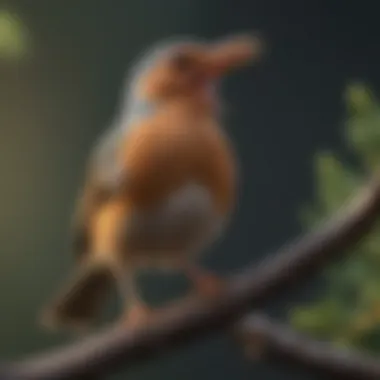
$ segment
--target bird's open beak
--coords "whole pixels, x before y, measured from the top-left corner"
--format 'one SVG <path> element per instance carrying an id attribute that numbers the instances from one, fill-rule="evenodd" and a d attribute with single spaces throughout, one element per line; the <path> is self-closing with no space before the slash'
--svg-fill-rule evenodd
<path id="1" fill-rule="evenodd" d="M 216 80 L 226 74 L 231 70 L 243 66 L 260 57 L 262 49 L 262 43 L 260 39 L 256 37 L 244 35 L 230 37 L 221 41 L 219 41 L 208 46 L 205 57 L 205 64 L 207 75 L 211 80 Z"/>

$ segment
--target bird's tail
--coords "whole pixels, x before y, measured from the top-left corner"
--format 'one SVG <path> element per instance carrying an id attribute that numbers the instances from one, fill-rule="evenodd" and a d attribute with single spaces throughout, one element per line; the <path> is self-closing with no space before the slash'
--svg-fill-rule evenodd
<path id="1" fill-rule="evenodd" d="M 43 311 L 41 317 L 41 323 L 46 327 L 50 329 L 55 329 L 63 327 L 80 330 L 87 327 L 96 318 L 107 295 L 115 284 L 115 280 L 111 271 L 104 263 L 86 261 L 79 265 L 72 278 L 67 281 L 65 286 L 53 301 Z"/>

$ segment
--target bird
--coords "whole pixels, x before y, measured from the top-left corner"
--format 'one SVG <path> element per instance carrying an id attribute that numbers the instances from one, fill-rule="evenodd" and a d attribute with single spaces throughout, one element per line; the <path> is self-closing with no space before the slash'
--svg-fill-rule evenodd
<path id="1" fill-rule="evenodd" d="M 201 256 L 226 230 L 238 203 L 239 175 L 239 162 L 235 148 L 223 125 L 219 84 L 228 73 L 247 65 L 260 55 L 261 40 L 249 33 L 231 35 L 210 41 L 181 38 L 162 41 L 146 51 L 129 71 L 119 109 L 110 127 L 100 136 L 88 158 L 84 179 L 75 207 L 71 227 L 72 235 L 71 246 L 75 258 L 72 272 L 61 289 L 42 311 L 41 322 L 50 328 L 67 327 L 77 329 L 85 328 L 94 323 L 113 287 L 120 296 L 123 309 L 121 321 L 126 324 L 135 325 L 147 320 L 154 312 L 143 299 L 136 280 L 139 270 L 146 268 L 176 270 L 185 273 L 200 296 L 212 299 L 221 293 L 225 285 L 223 278 L 203 268 L 198 262 Z"/>

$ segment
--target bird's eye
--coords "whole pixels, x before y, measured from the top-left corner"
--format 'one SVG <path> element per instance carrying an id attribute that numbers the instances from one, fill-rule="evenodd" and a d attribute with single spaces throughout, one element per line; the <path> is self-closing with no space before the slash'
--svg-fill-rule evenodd
<path id="1" fill-rule="evenodd" d="M 182 71 L 186 71 L 192 67 L 193 65 L 193 59 L 189 55 L 183 54 L 179 54 L 174 57 L 173 56 L 173 61 L 174 67 L 178 70 Z"/>

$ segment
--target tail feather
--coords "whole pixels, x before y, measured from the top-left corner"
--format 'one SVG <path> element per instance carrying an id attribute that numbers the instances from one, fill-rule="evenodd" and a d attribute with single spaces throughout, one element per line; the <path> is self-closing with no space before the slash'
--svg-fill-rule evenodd
<path id="1" fill-rule="evenodd" d="M 85 262 L 79 266 L 73 277 L 68 281 L 63 289 L 53 301 L 42 313 L 41 321 L 44 326 L 53 329 L 64 326 L 79 329 L 87 327 L 96 318 L 105 299 L 115 283 L 114 277 L 108 267 L 103 264 L 89 262 Z"/>

